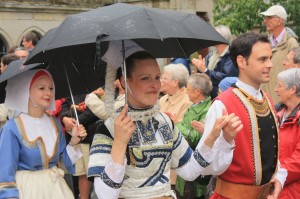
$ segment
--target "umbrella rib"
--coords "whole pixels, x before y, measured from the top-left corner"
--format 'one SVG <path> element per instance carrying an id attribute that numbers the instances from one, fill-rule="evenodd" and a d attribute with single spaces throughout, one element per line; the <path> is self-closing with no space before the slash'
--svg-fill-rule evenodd
<path id="1" fill-rule="evenodd" d="M 184 54 L 186 59 L 188 59 L 187 55 L 182 46 L 179 40 L 178 39 L 177 37 L 176 40 L 178 43 L 181 49 Z"/>

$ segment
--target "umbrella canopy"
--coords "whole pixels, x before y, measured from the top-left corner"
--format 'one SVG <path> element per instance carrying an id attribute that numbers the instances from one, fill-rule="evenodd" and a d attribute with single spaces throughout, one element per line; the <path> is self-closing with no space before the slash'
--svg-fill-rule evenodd
<path id="1" fill-rule="evenodd" d="M 183 13 L 169 10 L 165 10 L 132 5 L 122 3 L 118 3 L 112 5 L 95 9 L 90 11 L 68 16 L 59 27 L 53 30 L 45 37 L 43 37 L 27 59 L 26 64 L 35 63 L 54 62 L 75 63 L 73 62 L 85 63 L 89 65 L 94 65 L 104 53 L 108 45 L 106 41 L 119 40 L 133 40 L 140 46 L 157 58 L 174 57 L 186 57 L 198 50 L 214 45 L 222 43 L 227 43 L 225 39 L 215 31 L 215 29 L 195 14 Z M 101 43 L 101 56 L 95 48 L 100 48 L 95 43 Z"/>
<path id="2" fill-rule="evenodd" d="M 73 95 L 88 94 L 100 87 L 104 85 L 104 76 L 101 74 L 105 74 L 105 67 L 92 68 L 92 67 L 81 65 L 52 63 L 48 65 L 44 64 L 35 64 L 23 65 L 24 60 L 18 60 L 10 63 L 5 71 L 0 76 L 0 82 L 3 82 L 27 70 L 34 69 L 45 69 L 50 72 L 53 78 L 55 85 L 55 98 L 57 99 L 65 97 L 71 96 L 70 90 L 68 85 L 70 85 L 71 90 Z M 67 78 L 67 76 L 69 80 L 68 84 Z"/>

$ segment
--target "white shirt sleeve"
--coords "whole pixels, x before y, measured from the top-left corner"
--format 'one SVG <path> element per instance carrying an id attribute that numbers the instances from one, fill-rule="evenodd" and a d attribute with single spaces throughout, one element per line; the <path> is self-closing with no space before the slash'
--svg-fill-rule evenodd
<path id="1" fill-rule="evenodd" d="M 117 189 L 109 186 L 105 183 L 104 183 L 100 177 L 94 177 L 94 188 L 97 195 L 99 199 L 117 199 L 120 193 L 121 189 L 122 188 Z M 126 160 L 127 162 L 126 158 L 123 165 L 113 162 L 112 158 L 109 158 L 107 163 L 105 167 L 105 172 L 107 175 L 113 182 L 118 183 L 122 183 L 125 174 L 125 170 Z"/>
<path id="2" fill-rule="evenodd" d="M 281 165 L 278 159 L 278 169 L 276 173 L 275 174 L 275 178 L 279 180 L 282 186 L 283 187 L 286 180 L 287 175 L 288 173 L 286 169 L 282 168 L 281 169 Z"/>
<path id="3" fill-rule="evenodd" d="M 69 157 L 73 165 L 75 164 L 78 159 L 80 159 L 83 155 L 80 149 L 79 145 L 71 146 L 69 144 L 66 146 L 66 150 Z"/>

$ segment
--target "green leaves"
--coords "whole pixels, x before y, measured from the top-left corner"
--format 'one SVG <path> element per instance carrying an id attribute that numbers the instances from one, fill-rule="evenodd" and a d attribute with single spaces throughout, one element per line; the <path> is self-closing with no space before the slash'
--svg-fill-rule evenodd
<path id="1" fill-rule="evenodd" d="M 265 31 L 263 20 L 263 16 L 258 13 L 265 11 L 272 5 L 281 4 L 285 8 L 289 16 L 286 26 L 292 28 L 299 37 L 300 35 L 300 0 L 217 0 L 213 11 L 214 15 L 214 25 L 219 25 L 221 24 L 229 26 L 233 34 L 237 35 L 254 29 L 258 29 L 261 33 Z M 266 2 L 271 2 L 268 4 L 264 3 Z"/>

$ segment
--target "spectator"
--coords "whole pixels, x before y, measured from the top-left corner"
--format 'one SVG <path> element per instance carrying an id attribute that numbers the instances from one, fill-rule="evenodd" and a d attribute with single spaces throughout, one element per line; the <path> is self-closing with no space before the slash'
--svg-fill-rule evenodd
<path id="1" fill-rule="evenodd" d="M 300 68 L 292 68 L 281 72 L 278 75 L 278 83 L 275 89 L 280 105 L 277 110 L 277 115 L 279 124 L 280 138 L 279 136 L 280 144 L 280 151 L 279 156 L 281 164 L 283 168 L 287 169 L 288 173 L 287 179 L 284 186 L 279 198 L 284 199 L 294 199 L 300 197 L 300 156 L 299 152 L 300 148 L 300 85 Z"/>
<path id="2" fill-rule="evenodd" d="M 200 71 L 201 73 L 205 73 L 211 78 L 213 85 L 213 89 L 210 96 L 213 100 L 218 94 L 219 89 L 218 86 L 220 82 L 220 81 L 226 77 L 237 77 L 238 75 L 238 70 L 233 64 L 229 54 L 229 45 L 227 44 L 219 44 L 215 46 L 215 50 L 210 53 L 204 59 L 200 54 L 198 59 L 194 58 L 192 62 L 199 72 Z M 216 31 L 218 32 L 230 43 L 232 35 L 230 30 L 227 26 L 221 25 L 215 27 Z"/>
<path id="3" fill-rule="evenodd" d="M 19 59 L 24 59 L 28 57 L 29 53 L 30 52 L 26 49 L 28 48 L 22 47 L 18 47 L 14 50 L 14 54 L 15 54 L 21 58 Z"/>
<path id="4" fill-rule="evenodd" d="M 9 63 L 11 63 L 11 62 L 19 59 L 21 58 L 17 55 L 13 54 L 6 54 L 8 55 L 4 55 L 1 59 L 1 66 L 0 70 L 2 74 L 6 69 Z"/>
<path id="5" fill-rule="evenodd" d="M 87 132 L 87 136 L 85 140 L 79 143 L 79 146 L 83 154 L 82 158 L 77 161 L 75 165 L 75 174 L 74 172 L 75 179 L 78 175 L 78 184 L 80 199 L 88 199 L 89 197 L 91 186 L 91 182 L 87 178 L 88 167 L 89 155 L 89 150 L 94 134 L 96 131 L 96 124 L 98 119 L 92 112 L 84 103 L 86 96 L 85 94 L 81 95 L 74 96 L 75 105 L 73 105 L 70 97 L 66 98 L 62 105 L 62 109 L 60 114 L 60 118 L 67 132 L 69 132 L 75 125 L 76 127 L 77 122 L 75 118 L 75 114 L 74 107 L 78 114 L 78 122 L 84 126 Z M 69 140 L 71 136 L 69 133 L 66 134 L 67 138 L 65 139 Z M 77 190 L 74 188 L 75 195 L 77 195 Z M 77 187 L 76 183 L 74 186 Z"/>
<path id="6" fill-rule="evenodd" d="M 220 94 L 226 90 L 230 87 L 232 86 L 232 84 L 236 83 L 236 82 L 238 78 L 236 77 L 227 77 L 222 80 L 221 81 L 218 86 L 219 88 L 219 94 Z"/>
<path id="7" fill-rule="evenodd" d="M 189 76 L 188 72 L 184 65 L 180 64 L 169 64 L 163 68 L 163 73 L 161 77 L 161 91 L 166 94 L 160 98 L 159 102 L 161 111 L 166 113 L 174 119 L 174 123 L 180 122 L 183 118 L 184 114 L 188 108 L 192 103 L 189 98 L 186 92 L 186 88 L 187 80 Z"/>
<path id="8" fill-rule="evenodd" d="M 287 15 L 286 11 L 282 6 L 278 5 L 273 5 L 265 11 L 260 13 L 264 16 L 264 22 L 266 26 L 266 30 L 270 33 L 269 38 L 271 43 L 272 51 L 272 57 L 271 62 L 272 60 L 273 67 L 270 73 L 270 80 L 268 83 L 262 84 L 262 88 L 265 92 L 269 93 L 272 99 L 277 103 L 277 98 L 274 90 L 277 83 L 277 77 L 278 73 L 282 71 L 284 68 L 282 64 L 286 57 L 289 51 L 294 48 L 299 46 L 296 37 L 286 30 L 285 25 L 287 19 Z"/>
<path id="9" fill-rule="evenodd" d="M 187 141 L 194 151 L 203 133 L 204 129 L 204 121 L 208 110 L 211 104 L 211 99 L 210 95 L 212 88 L 212 84 L 210 78 L 205 74 L 201 74 L 197 73 L 190 76 L 187 83 L 187 93 L 191 102 L 194 104 L 188 108 L 188 109 L 185 113 L 182 121 L 175 125 Z M 206 191 L 206 187 L 208 183 L 210 176 L 206 177 L 200 176 L 195 181 L 191 182 L 186 181 L 180 177 L 177 177 L 176 182 L 176 190 L 179 194 L 180 198 L 187 199 L 204 198 Z"/>
<path id="10" fill-rule="evenodd" d="M 300 47 L 295 48 L 291 49 L 287 55 L 285 60 L 283 62 L 284 69 L 293 68 L 300 68 Z"/>
<path id="11" fill-rule="evenodd" d="M 32 51 L 37 44 L 39 40 L 38 36 L 33 32 L 30 32 L 26 33 L 23 37 L 22 44 L 27 50 L 28 48 L 29 54 Z"/>
<path id="12" fill-rule="evenodd" d="M 187 58 L 171 58 L 171 64 L 183 64 L 187 69 L 189 73 L 190 76 L 191 73 L 190 64 L 190 60 Z"/>

